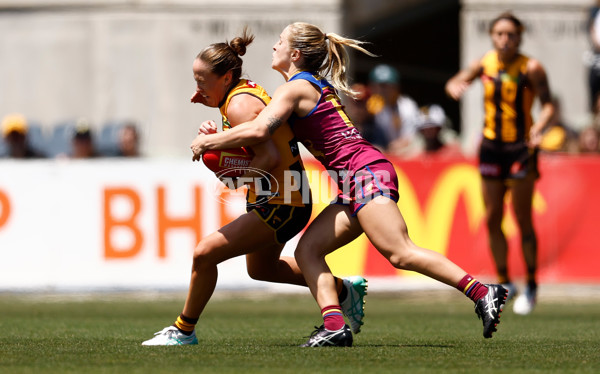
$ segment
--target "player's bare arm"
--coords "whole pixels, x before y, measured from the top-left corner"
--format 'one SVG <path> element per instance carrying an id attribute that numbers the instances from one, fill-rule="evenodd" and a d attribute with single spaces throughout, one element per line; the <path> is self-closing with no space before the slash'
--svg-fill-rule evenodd
<path id="1" fill-rule="evenodd" d="M 551 93 L 546 73 L 542 65 L 536 59 L 530 59 L 527 66 L 527 70 L 528 78 L 531 83 L 535 95 L 539 98 L 541 105 L 541 110 L 537 120 L 530 130 L 530 146 L 538 146 L 541 141 L 541 133 L 550 121 L 555 111 L 552 101 Z"/>
<path id="2" fill-rule="evenodd" d="M 280 118 L 274 117 L 270 117 L 268 120 L 267 125 L 268 131 L 271 135 L 285 122 Z"/>
<path id="3" fill-rule="evenodd" d="M 223 149 L 240 147 L 245 146 L 252 146 L 265 141 L 269 139 L 269 132 L 263 133 L 259 127 L 254 122 L 258 116 L 265 108 L 264 103 L 257 98 L 244 94 L 233 97 L 229 105 L 228 114 L 230 122 L 235 126 L 230 130 L 212 134 L 208 134 L 202 133 L 195 138 L 190 147 L 193 153 L 192 161 L 199 161 L 202 154 L 209 149 Z"/>
<path id="4" fill-rule="evenodd" d="M 221 149 L 234 148 L 246 146 L 251 146 L 269 139 L 269 134 L 265 127 L 264 131 L 250 122 L 246 122 L 237 126 L 230 130 L 206 135 L 202 134 L 197 136 L 193 141 L 190 147 L 193 153 L 192 161 L 199 161 L 202 154 L 209 149 Z"/>
<path id="5" fill-rule="evenodd" d="M 273 115 L 268 118 L 267 125 L 270 135 L 288 119 L 293 112 L 302 117 L 308 115 L 318 102 L 320 98 L 320 92 L 309 82 L 302 80 L 288 82 L 277 89 L 272 101 L 268 107 L 274 108 Z"/>
<path id="6" fill-rule="evenodd" d="M 194 154 L 192 159 L 196 161 L 200 160 L 200 156 L 208 149 L 223 149 L 236 147 L 249 146 L 268 140 L 273 132 L 287 120 L 296 108 L 299 98 L 297 94 L 293 91 L 293 86 L 290 82 L 281 86 L 276 90 L 270 103 L 260 113 L 254 120 L 240 124 L 231 130 L 208 135 L 200 135 L 195 138 L 190 147 Z"/>
<path id="7" fill-rule="evenodd" d="M 229 122 L 233 128 L 243 123 L 253 121 L 266 106 L 264 102 L 258 98 L 249 94 L 244 93 L 234 96 L 231 100 L 227 111 Z M 251 146 L 254 156 L 249 166 L 251 168 L 241 177 L 256 177 L 261 176 L 258 172 L 252 171 L 257 169 L 268 172 L 279 165 L 280 161 L 280 155 L 274 143 L 270 138 L 265 141 Z"/>
<path id="8" fill-rule="evenodd" d="M 448 96 L 455 100 L 459 100 L 467 89 L 472 83 L 481 73 L 482 68 L 479 60 L 475 60 L 470 63 L 468 67 L 460 71 L 446 82 L 445 90 Z"/>

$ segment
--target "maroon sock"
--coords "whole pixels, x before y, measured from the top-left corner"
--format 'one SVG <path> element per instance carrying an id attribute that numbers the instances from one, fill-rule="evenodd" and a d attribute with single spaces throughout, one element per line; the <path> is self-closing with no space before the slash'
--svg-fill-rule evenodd
<path id="1" fill-rule="evenodd" d="M 481 283 L 468 274 L 464 276 L 456 287 L 460 291 L 464 293 L 465 295 L 475 302 L 483 297 L 487 294 L 488 290 L 487 286 Z"/>
<path id="2" fill-rule="evenodd" d="M 327 330 L 334 331 L 341 329 L 345 324 L 342 313 L 340 305 L 329 305 L 331 306 L 324 307 L 321 311 L 323 318 L 324 322 L 324 326 Z"/>

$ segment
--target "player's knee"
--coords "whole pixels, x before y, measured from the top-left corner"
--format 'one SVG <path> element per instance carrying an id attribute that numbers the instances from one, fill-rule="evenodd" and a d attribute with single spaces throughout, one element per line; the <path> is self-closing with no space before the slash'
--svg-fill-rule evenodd
<path id="1" fill-rule="evenodd" d="M 533 232 L 534 231 L 533 224 L 531 217 L 532 216 L 522 215 L 516 215 L 517 223 L 524 238 L 525 237 L 535 235 Z"/>
<path id="2" fill-rule="evenodd" d="M 294 255 L 296 261 L 300 268 L 308 268 L 316 264 L 320 264 L 323 262 L 326 255 L 337 248 L 331 249 L 326 243 L 320 242 L 317 239 L 302 237 L 295 250 Z"/>
<path id="3" fill-rule="evenodd" d="M 396 245 L 393 249 L 383 252 L 384 253 L 390 253 L 387 257 L 391 265 L 398 269 L 405 270 L 412 270 L 413 266 L 413 250 L 415 246 L 413 242 L 409 241 L 402 242 Z"/>
<path id="4" fill-rule="evenodd" d="M 488 229 L 489 230 L 493 231 L 501 228 L 501 224 L 502 222 L 503 216 L 502 212 L 492 212 L 487 215 L 486 220 L 487 225 Z"/>
<path id="5" fill-rule="evenodd" d="M 404 253 L 400 252 L 401 253 L 395 253 L 390 256 L 389 256 L 388 260 L 392 266 L 393 266 L 398 269 L 405 270 L 407 270 L 411 268 L 409 258 Z"/>
<path id="6" fill-rule="evenodd" d="M 252 268 L 247 268 L 247 272 L 249 277 L 254 280 L 260 281 L 264 281 L 263 273 Z"/>
<path id="7" fill-rule="evenodd" d="M 296 249 L 294 253 L 294 256 L 296 260 L 300 267 L 302 267 L 304 263 L 310 262 L 310 254 L 311 256 L 310 246 L 303 244 L 304 245 L 299 244 Z"/>
<path id="8" fill-rule="evenodd" d="M 271 273 L 265 271 L 264 268 L 255 266 L 248 264 L 247 267 L 247 272 L 250 278 L 254 280 L 261 281 L 269 281 L 270 279 Z"/>
<path id="9" fill-rule="evenodd" d="M 522 244 L 527 245 L 535 247 L 537 244 L 537 240 L 535 232 L 533 230 L 526 232 L 522 233 Z"/>
<path id="10" fill-rule="evenodd" d="M 196 247 L 193 254 L 193 269 L 198 270 L 205 266 L 214 265 L 214 261 L 212 253 L 213 253 L 213 248 L 207 243 L 201 241 Z"/>

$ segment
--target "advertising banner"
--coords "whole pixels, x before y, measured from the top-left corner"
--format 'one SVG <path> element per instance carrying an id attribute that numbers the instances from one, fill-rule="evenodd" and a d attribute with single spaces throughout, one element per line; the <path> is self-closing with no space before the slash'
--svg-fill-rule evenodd
<path id="1" fill-rule="evenodd" d="M 0 290 L 81 289 L 186 289 L 188 284 L 194 247 L 201 238 L 219 228 L 245 211 L 245 195 L 243 190 L 230 191 L 202 164 L 184 160 L 116 160 L 100 159 L 88 161 L 53 160 L 0 162 Z M 400 193 L 399 206 L 407 223 L 411 238 L 419 245 L 442 253 L 472 274 L 485 279 L 494 280 L 494 270 L 487 239 L 479 173 L 473 160 L 393 159 L 399 177 Z M 538 234 L 540 282 L 600 282 L 598 241 L 594 236 L 600 221 L 600 195 L 596 190 L 600 182 L 600 158 L 557 155 L 545 155 L 540 159 L 541 178 L 537 184 L 533 203 L 534 221 Z M 394 279 L 414 279 L 416 274 L 393 269 L 363 235 L 326 258 L 334 273 L 341 276 L 356 274 Z M 337 192 L 327 174 L 316 161 L 307 161 L 306 166 L 314 201 L 313 217 L 331 201 Z M 509 271 L 517 279 L 522 278 L 525 270 L 520 251 L 520 235 L 508 197 L 503 225 L 510 247 Z M 219 286 L 233 288 L 261 286 L 261 282 L 253 281 L 246 274 L 244 257 L 228 260 L 219 266 Z M 293 255 L 297 237 L 285 245 L 284 254 Z"/>
<path id="2" fill-rule="evenodd" d="M 395 159 L 394 163 L 399 176 L 400 196 L 399 206 L 407 223 L 410 236 L 419 245 L 442 253 L 467 271 L 484 279 L 495 280 L 495 272 L 489 247 L 481 189 L 481 181 L 475 161 L 421 159 L 409 161 Z M 533 218 L 537 233 L 539 274 L 541 282 L 600 282 L 600 244 L 594 236 L 600 222 L 600 194 L 597 190 L 600 180 L 600 158 L 587 156 L 542 155 L 540 162 L 541 177 L 536 185 L 533 201 Z M 414 273 L 397 271 L 371 246 L 363 235 L 347 249 L 348 256 L 340 251 L 334 254 L 333 268 L 344 273 L 361 273 L 372 276 L 414 276 Z M 517 279 L 523 279 L 526 271 L 522 257 L 519 230 L 511 205 L 510 193 L 506 198 L 503 228 L 509 247 L 509 273 Z"/>

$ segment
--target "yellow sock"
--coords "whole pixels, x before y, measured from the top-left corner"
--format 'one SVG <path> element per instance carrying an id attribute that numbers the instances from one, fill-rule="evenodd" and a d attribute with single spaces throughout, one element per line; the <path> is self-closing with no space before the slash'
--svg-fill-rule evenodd
<path id="1" fill-rule="evenodd" d="M 174 324 L 174 326 L 184 333 L 192 333 L 195 328 L 195 326 L 198 320 L 198 318 L 194 319 L 187 317 L 182 314 L 177 318 L 177 319 Z"/>

